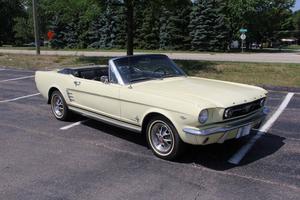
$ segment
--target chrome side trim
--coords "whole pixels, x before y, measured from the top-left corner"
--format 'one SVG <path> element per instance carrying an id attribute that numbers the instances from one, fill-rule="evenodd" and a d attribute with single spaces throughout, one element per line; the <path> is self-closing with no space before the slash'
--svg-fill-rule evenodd
<path id="1" fill-rule="evenodd" d="M 68 90 L 66 90 L 67 94 L 68 97 L 70 102 L 76 101 L 75 100 L 73 94 L 70 90 L 66 89 Z"/>
<path id="2" fill-rule="evenodd" d="M 263 121 L 267 115 L 266 111 L 265 110 L 258 115 L 258 116 L 256 115 L 250 118 L 244 120 L 236 121 L 238 122 L 233 122 L 229 124 L 217 127 L 204 129 L 202 130 L 191 128 L 184 128 L 183 131 L 188 134 L 199 136 L 205 136 L 212 135 L 212 134 L 225 132 L 240 128 L 248 125 L 252 124 L 257 121 Z"/>
<path id="3" fill-rule="evenodd" d="M 85 110 L 81 109 L 77 107 L 71 106 L 69 104 L 69 109 L 73 111 L 89 118 L 95 119 L 95 120 L 99 121 L 115 126 L 129 130 L 134 132 L 141 133 L 142 129 L 140 126 L 135 125 L 131 124 L 115 119 L 110 118 L 102 115 Z"/>

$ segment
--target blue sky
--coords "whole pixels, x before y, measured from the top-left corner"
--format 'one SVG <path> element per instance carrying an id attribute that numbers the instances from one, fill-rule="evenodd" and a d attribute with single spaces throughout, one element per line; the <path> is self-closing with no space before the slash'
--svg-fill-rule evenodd
<path id="1" fill-rule="evenodd" d="M 299 10 L 300 10 L 300 0 L 296 0 L 296 4 L 294 8 L 293 9 L 294 11 Z"/>

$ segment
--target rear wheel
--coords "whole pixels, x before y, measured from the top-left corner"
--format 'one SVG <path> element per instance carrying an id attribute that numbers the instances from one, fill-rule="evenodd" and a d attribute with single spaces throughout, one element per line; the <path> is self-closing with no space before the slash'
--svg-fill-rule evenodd
<path id="1" fill-rule="evenodd" d="M 167 119 L 166 118 L 161 116 L 159 116 L 152 118 L 149 122 L 146 131 L 147 137 L 147 141 L 149 146 L 155 155 L 163 159 L 168 160 L 174 160 L 174 159 L 179 157 L 183 151 L 184 149 L 184 144 L 180 137 L 179 136 L 177 131 L 173 124 Z"/>
<path id="2" fill-rule="evenodd" d="M 59 91 L 54 91 L 51 96 L 51 108 L 52 112 L 56 118 L 56 119 L 60 120 L 65 121 L 69 118 L 70 114 L 70 112 L 64 99 L 62 95 Z"/>

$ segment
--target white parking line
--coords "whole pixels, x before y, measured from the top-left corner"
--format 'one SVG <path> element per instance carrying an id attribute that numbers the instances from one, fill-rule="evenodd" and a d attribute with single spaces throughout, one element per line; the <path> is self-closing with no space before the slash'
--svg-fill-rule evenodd
<path id="1" fill-rule="evenodd" d="M 26 79 L 32 78 L 35 76 L 33 75 L 29 76 L 27 76 L 16 78 L 11 79 L 1 80 L 0 83 L 12 81 Z"/>
<path id="2" fill-rule="evenodd" d="M 79 121 L 66 126 L 60 128 L 60 130 L 66 130 L 76 126 L 80 125 L 85 122 L 89 120 L 82 120 L 84 121 Z"/>
<path id="3" fill-rule="evenodd" d="M 257 134 L 253 137 L 237 152 L 228 160 L 229 163 L 234 164 L 239 164 L 240 162 L 253 146 L 257 140 L 269 130 L 287 106 L 290 101 L 294 95 L 294 93 L 288 93 L 285 98 L 280 105 L 276 111 L 260 129 L 259 129 Z"/>
<path id="4" fill-rule="evenodd" d="M 32 94 L 28 95 L 15 98 L 11 99 L 5 100 L 0 101 L 0 103 L 3 103 L 15 101 L 22 99 L 28 98 L 40 95 L 40 93 L 35 93 L 37 94 Z"/>
<path id="5" fill-rule="evenodd" d="M 0 69 L 0 71 L 5 71 L 7 69 Z"/>

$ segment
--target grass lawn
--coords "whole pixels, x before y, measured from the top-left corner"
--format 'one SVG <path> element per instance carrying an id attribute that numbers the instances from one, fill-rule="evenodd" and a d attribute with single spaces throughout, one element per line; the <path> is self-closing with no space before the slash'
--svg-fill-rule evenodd
<path id="1" fill-rule="evenodd" d="M 174 60 L 188 75 L 223 80 L 256 85 L 268 85 L 277 86 L 300 87 L 300 64 L 254 63 L 222 62 L 193 61 L 181 60 Z M 106 64 L 109 58 L 101 57 L 88 57 L 54 56 L 39 56 L 17 55 L 0 55 L 0 66 L 4 66 L 16 68 L 33 69 L 39 69 L 43 70 L 48 69 L 60 68 L 68 66 L 79 66 L 91 64 Z"/>
<path id="2" fill-rule="evenodd" d="M 290 45 L 285 48 L 287 49 L 296 50 L 300 50 L 300 45 Z"/>
<path id="3" fill-rule="evenodd" d="M 180 66 L 190 75 L 221 80 L 257 85 L 280 86 L 295 87 L 300 87 L 300 65 L 298 64 L 260 63 L 250 63 L 228 62 L 215 62 L 193 61 L 179 61 L 179 60 L 175 62 Z"/>

